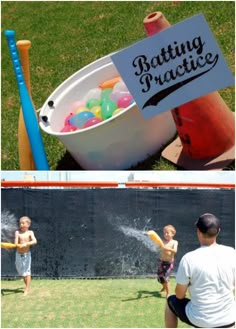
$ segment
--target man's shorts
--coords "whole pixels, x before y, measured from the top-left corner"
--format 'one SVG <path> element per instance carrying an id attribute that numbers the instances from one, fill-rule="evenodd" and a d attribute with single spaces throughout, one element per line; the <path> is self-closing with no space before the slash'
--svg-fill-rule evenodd
<path id="1" fill-rule="evenodd" d="M 186 314 L 185 310 L 186 306 L 190 300 L 190 299 L 187 298 L 179 299 L 174 295 L 172 295 L 168 297 L 167 302 L 170 309 L 181 321 L 195 327 L 189 320 Z"/>
<path id="2" fill-rule="evenodd" d="M 23 253 L 23 254 L 16 252 L 16 256 L 15 263 L 17 271 L 19 275 L 24 277 L 27 276 L 31 275 L 31 252 Z"/>
<path id="3" fill-rule="evenodd" d="M 186 306 L 190 301 L 191 300 L 187 298 L 179 299 L 174 295 L 172 295 L 168 297 L 167 302 L 170 309 L 181 321 L 188 324 L 193 327 L 198 328 L 197 326 L 192 324 L 188 318 L 185 311 Z M 216 328 L 229 328 L 234 326 L 234 323 L 231 324 L 219 327 L 213 327 Z"/>

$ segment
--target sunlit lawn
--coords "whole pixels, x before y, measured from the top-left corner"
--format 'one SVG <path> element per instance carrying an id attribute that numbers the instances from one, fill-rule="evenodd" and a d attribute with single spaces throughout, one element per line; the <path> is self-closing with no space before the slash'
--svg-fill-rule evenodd
<path id="1" fill-rule="evenodd" d="M 24 297 L 22 292 L 23 284 L 23 280 L 2 281 L 2 328 L 84 328 L 164 328 L 164 310 L 166 301 L 165 296 L 159 293 L 160 286 L 154 278 L 152 279 L 119 279 L 85 280 L 74 279 L 68 280 L 33 280 L 30 294 Z M 178 327 L 187 328 L 189 327 L 180 322 Z M 173 278 L 171 284 L 172 290 L 174 289 L 175 281 Z"/>

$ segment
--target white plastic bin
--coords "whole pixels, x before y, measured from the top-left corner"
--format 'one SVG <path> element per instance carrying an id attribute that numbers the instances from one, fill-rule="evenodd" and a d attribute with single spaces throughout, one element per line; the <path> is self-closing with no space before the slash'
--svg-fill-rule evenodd
<path id="1" fill-rule="evenodd" d="M 58 138 L 65 146 L 68 151 L 79 164 L 83 168 L 89 170 L 118 170 L 127 169 L 132 166 L 145 159 L 159 150 L 165 144 L 173 138 L 176 132 L 176 128 L 170 111 L 158 115 L 148 120 L 144 119 L 136 104 L 133 104 L 117 115 L 94 126 L 81 130 L 72 132 L 64 133 L 59 132 L 63 125 L 64 119 L 69 113 L 69 109 L 70 105 L 78 100 L 83 98 L 90 89 L 95 88 L 104 81 L 119 75 L 109 55 L 108 55 L 88 65 L 74 74 L 62 83 L 48 98 L 40 110 L 39 120 L 40 126 L 45 132 Z"/>

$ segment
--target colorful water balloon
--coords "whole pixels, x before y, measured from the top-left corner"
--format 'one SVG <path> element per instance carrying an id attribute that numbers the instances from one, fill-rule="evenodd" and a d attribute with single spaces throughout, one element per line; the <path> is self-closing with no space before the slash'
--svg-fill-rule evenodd
<path id="1" fill-rule="evenodd" d="M 128 94 L 130 95 L 121 96 L 123 97 L 119 98 L 117 102 L 118 108 L 125 108 L 129 106 L 131 101 L 133 100 L 133 99 L 132 95 Z"/>
<path id="2" fill-rule="evenodd" d="M 69 119 L 70 124 L 78 128 L 82 128 L 84 124 L 89 118 L 93 118 L 94 116 L 94 114 L 92 112 L 88 111 L 83 111 L 85 112 L 81 112 L 77 114 L 76 114 Z"/>
<path id="3" fill-rule="evenodd" d="M 120 113 L 125 109 L 123 108 L 118 108 L 113 112 L 112 117 Z"/>
<path id="4" fill-rule="evenodd" d="M 69 121 L 69 119 L 75 114 L 73 113 L 69 113 L 71 114 L 67 115 L 64 121 L 64 126 L 69 125 L 71 125 Z"/>
<path id="5" fill-rule="evenodd" d="M 71 125 L 66 125 L 59 131 L 62 132 L 70 132 L 78 130 L 78 128 Z"/>
<path id="6" fill-rule="evenodd" d="M 96 106 L 90 109 L 90 110 L 95 116 L 96 117 L 101 119 L 102 118 L 101 111 L 101 106 Z"/>
<path id="7" fill-rule="evenodd" d="M 85 106 L 85 102 L 81 100 L 79 100 L 71 104 L 71 106 L 69 108 L 69 112 L 75 113 L 73 112 L 77 111 L 75 110 L 81 107 L 84 107 Z"/>
<path id="8" fill-rule="evenodd" d="M 130 95 L 129 91 L 115 90 L 116 91 L 112 91 L 112 93 L 110 95 L 110 99 L 115 102 L 119 101 L 117 100 L 124 96 Z"/>
<path id="9" fill-rule="evenodd" d="M 102 89 L 101 98 L 101 103 L 105 100 L 109 100 L 110 98 L 111 92 L 112 94 L 112 90 L 111 88 L 107 88 L 103 90 Z"/>
<path id="10" fill-rule="evenodd" d="M 110 100 L 106 100 L 102 103 L 101 110 L 102 119 L 105 120 L 111 117 L 113 113 L 116 109 L 117 108 L 117 104 L 114 102 Z"/>
<path id="11" fill-rule="evenodd" d="M 93 107 L 101 105 L 100 104 L 100 99 L 92 98 L 90 99 L 86 102 L 86 107 L 89 109 L 93 108 Z"/>
<path id="12" fill-rule="evenodd" d="M 61 130 L 61 132 L 67 132 L 74 131 L 80 129 L 89 127 L 97 124 L 107 119 L 120 113 L 129 106 L 134 103 L 133 98 L 124 82 L 118 76 L 107 80 L 100 84 L 98 88 L 93 88 L 88 91 L 81 101 L 79 100 L 71 104 L 69 113 L 66 117 L 64 121 L 64 126 Z"/>
<path id="13" fill-rule="evenodd" d="M 128 88 L 127 87 L 123 81 L 120 81 L 116 83 L 113 88 L 113 91 L 119 91 L 117 90 L 125 92 L 129 92 Z"/>
<path id="14" fill-rule="evenodd" d="M 73 113 L 76 114 L 90 110 L 85 106 L 83 106 L 78 108 L 77 108 L 75 112 Z"/>
<path id="15" fill-rule="evenodd" d="M 89 118 L 84 124 L 82 128 L 87 128 L 95 125 L 101 122 L 103 122 L 103 120 L 99 118 L 95 117 L 91 118 Z"/>
<path id="16" fill-rule="evenodd" d="M 120 81 L 121 81 L 121 77 L 119 76 L 117 76 L 113 78 L 105 81 L 98 86 L 102 89 L 110 88 L 113 88 L 116 83 Z"/>
<path id="17" fill-rule="evenodd" d="M 94 89 L 90 89 L 87 93 L 83 99 L 83 100 L 85 103 L 90 99 L 100 99 L 101 97 L 102 89 L 100 88 L 92 88 Z"/>

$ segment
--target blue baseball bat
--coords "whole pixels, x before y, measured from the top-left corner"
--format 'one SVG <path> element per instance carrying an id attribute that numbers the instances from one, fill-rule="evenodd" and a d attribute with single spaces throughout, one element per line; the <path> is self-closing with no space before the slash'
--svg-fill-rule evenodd
<path id="1" fill-rule="evenodd" d="M 37 170 L 49 170 L 48 163 L 44 147 L 42 138 L 41 136 L 37 119 L 31 99 L 25 82 L 19 58 L 15 41 L 15 30 L 6 30 L 5 34 L 10 52 L 12 62 L 18 86 L 19 93 L 24 120 L 26 129 L 31 147 L 32 152 L 35 164 Z"/>

